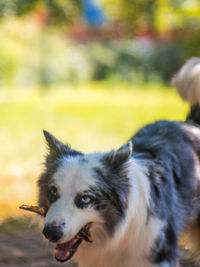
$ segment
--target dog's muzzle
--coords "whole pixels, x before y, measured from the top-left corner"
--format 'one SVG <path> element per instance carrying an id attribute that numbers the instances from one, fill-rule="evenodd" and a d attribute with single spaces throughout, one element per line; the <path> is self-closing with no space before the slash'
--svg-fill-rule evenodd
<path id="1" fill-rule="evenodd" d="M 63 230 L 65 223 L 62 219 L 61 221 L 54 221 L 46 223 L 43 230 L 43 235 L 50 241 L 56 243 L 55 250 L 54 248 L 54 253 L 56 260 L 60 262 L 64 262 L 70 260 L 76 251 L 83 240 L 87 242 L 92 242 L 93 240 L 90 231 L 91 225 L 92 227 L 92 222 L 87 223 L 84 227 L 82 227 L 76 235 L 72 238 L 71 239 L 64 242 L 63 241 L 62 239 L 64 235 Z"/>
<path id="2" fill-rule="evenodd" d="M 63 235 L 62 227 L 59 224 L 58 226 L 54 224 L 46 224 L 43 230 L 43 234 L 48 240 L 52 242 L 56 242 L 60 240 Z"/>

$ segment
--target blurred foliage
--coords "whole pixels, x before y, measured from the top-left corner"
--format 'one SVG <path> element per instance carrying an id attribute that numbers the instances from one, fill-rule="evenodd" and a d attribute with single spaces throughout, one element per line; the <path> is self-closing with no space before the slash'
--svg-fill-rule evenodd
<path id="1" fill-rule="evenodd" d="M 0 86 L 13 84 L 31 86 L 38 84 L 42 87 L 54 83 L 62 83 L 67 81 L 98 80 L 110 79 L 115 80 L 125 80 L 130 82 L 151 81 L 159 81 L 169 82 L 171 77 L 189 56 L 200 56 L 199 44 L 200 40 L 199 32 L 200 26 L 200 0 L 99 0 L 106 12 L 108 20 L 102 28 L 83 26 L 83 8 L 81 0 L 0 0 L 0 28 Z M 118 35 L 109 30 L 116 26 L 117 31 L 122 32 Z M 77 24 L 75 29 L 69 27 Z M 74 33 L 76 38 L 72 37 Z M 84 36 L 82 40 L 80 36 Z"/>
<path id="2" fill-rule="evenodd" d="M 173 23 L 173 26 L 178 25 L 180 21 L 184 21 L 187 16 L 199 17 L 200 4 L 199 0 L 101 0 L 100 2 L 106 10 L 111 20 L 121 21 L 129 26 L 132 32 L 137 32 L 139 27 L 146 24 L 155 32 L 159 27 L 160 22 L 158 18 L 167 15 L 164 13 L 170 13 L 169 21 L 165 20 L 166 25 Z M 54 25 L 58 23 L 63 23 L 65 24 L 81 18 L 84 7 L 82 0 L 11 0 L 0 0 L 0 18 L 3 18 L 14 15 L 19 16 L 25 15 L 37 9 L 44 9 L 47 11 L 48 23 L 53 23 Z"/>
<path id="3" fill-rule="evenodd" d="M 38 224 L 37 223 L 33 223 L 33 219 L 29 217 L 10 217 L 6 219 L 0 225 L 0 233 L 15 234 L 20 234 L 19 230 L 30 229 L 34 229 L 38 228 Z"/>
<path id="4" fill-rule="evenodd" d="M 93 63 L 93 76 L 90 78 L 97 80 L 102 80 L 112 78 L 116 78 L 119 80 L 125 80 L 131 82 L 147 81 L 154 82 L 170 82 L 172 76 L 179 68 L 183 64 L 183 60 L 180 49 L 176 44 L 172 44 L 152 43 L 151 46 L 145 46 L 140 39 L 136 39 L 133 41 L 129 41 L 113 42 L 105 46 L 100 45 L 96 44 L 89 45 L 90 53 L 90 58 Z"/>
<path id="5" fill-rule="evenodd" d="M 12 85 L 29 87 L 39 84 L 50 84 L 81 81 L 88 80 L 124 80 L 131 83 L 138 83 L 142 81 L 159 82 L 163 81 L 169 82 L 171 77 L 178 69 L 185 60 L 185 53 L 188 57 L 188 51 L 189 41 L 187 46 L 186 40 L 179 43 L 171 43 L 157 42 L 153 40 L 147 42 L 141 38 L 137 38 L 133 40 L 112 40 L 105 42 L 100 42 L 94 41 L 86 44 L 82 43 L 73 42 L 67 39 L 63 40 L 62 34 L 59 34 L 50 28 L 45 29 L 45 39 L 40 37 L 40 33 L 35 24 L 25 24 L 15 20 L 9 23 L 2 24 L 0 35 L 1 40 L 0 47 L 0 86 L 14 86 Z M 198 45 L 198 38 L 192 52 L 196 54 L 199 52 Z"/>
<path id="6" fill-rule="evenodd" d="M 151 28 L 154 28 L 154 20 L 155 12 L 157 5 L 158 1 L 156 0 L 109 0 L 105 0 L 104 3 L 107 8 L 109 15 L 110 13 L 112 18 L 113 17 L 118 20 L 120 20 L 127 24 L 131 27 L 133 31 L 137 31 L 138 24 L 144 23 L 145 22 L 151 26 Z"/>
<path id="7" fill-rule="evenodd" d="M 140 28 L 141 26 L 148 25 L 149 29 L 155 34 L 160 26 L 160 19 L 165 21 L 163 23 L 164 28 L 173 26 L 178 26 L 179 22 L 183 20 L 187 16 L 191 13 L 189 12 L 196 10 L 196 16 L 199 17 L 198 12 L 200 9 L 200 5 L 198 0 L 102 0 L 111 18 L 122 21 L 128 25 L 131 29 L 133 34 L 138 32 L 138 27 Z"/>
<path id="8" fill-rule="evenodd" d="M 34 10 L 39 9 L 39 10 L 44 9 L 46 10 L 47 14 L 47 19 L 46 23 L 51 23 L 56 24 L 61 23 L 65 23 L 72 21 L 75 17 L 80 16 L 81 6 L 81 0 L 43 0 L 45 1 L 39 0 L 0 0 L 0 17 L 3 18 L 13 15 L 14 16 L 22 16 L 27 14 Z"/>

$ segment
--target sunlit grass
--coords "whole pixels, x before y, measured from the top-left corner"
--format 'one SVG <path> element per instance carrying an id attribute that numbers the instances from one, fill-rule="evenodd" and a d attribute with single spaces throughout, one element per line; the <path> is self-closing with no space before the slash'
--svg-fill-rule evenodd
<path id="1" fill-rule="evenodd" d="M 147 123 L 153 122 L 159 119 L 167 119 L 182 120 L 184 119 L 188 108 L 186 104 L 182 102 L 175 92 L 170 89 L 157 86 L 143 86 L 134 88 L 121 84 L 113 86 L 106 84 L 94 84 L 96 83 L 85 86 L 74 86 L 74 88 L 55 88 L 43 92 L 35 90 L 30 91 L 20 90 L 7 90 L 0 92 L 0 133 L 1 147 L 0 160 L 1 164 L 0 215 L 17 214 L 16 206 L 24 202 L 28 203 L 36 201 L 36 180 L 42 168 L 43 155 L 45 154 L 45 144 L 41 129 L 45 129 L 51 132 L 62 141 L 70 143 L 72 147 L 80 150 L 84 152 L 89 152 L 98 150 L 102 151 L 118 147 L 128 140 L 132 135 L 138 129 Z"/>

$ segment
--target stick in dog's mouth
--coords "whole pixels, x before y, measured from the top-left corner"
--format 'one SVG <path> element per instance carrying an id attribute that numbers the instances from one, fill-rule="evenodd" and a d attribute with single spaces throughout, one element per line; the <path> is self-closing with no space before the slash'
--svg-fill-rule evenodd
<path id="1" fill-rule="evenodd" d="M 46 210 L 43 208 L 41 208 L 37 206 L 22 205 L 18 208 L 28 211 L 33 212 L 39 214 L 39 215 L 44 217 L 46 214 Z"/>
<path id="2" fill-rule="evenodd" d="M 93 239 L 89 230 L 92 224 L 93 223 L 89 223 L 83 227 L 78 233 L 75 237 L 68 241 L 64 243 L 58 243 L 55 248 L 54 250 L 54 254 L 57 261 L 62 262 L 64 262 L 70 260 L 83 240 L 84 240 L 87 242 L 93 242 Z"/>

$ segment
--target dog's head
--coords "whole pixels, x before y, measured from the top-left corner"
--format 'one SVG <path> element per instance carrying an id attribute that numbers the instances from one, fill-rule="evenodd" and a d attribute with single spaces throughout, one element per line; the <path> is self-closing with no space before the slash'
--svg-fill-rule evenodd
<path id="1" fill-rule="evenodd" d="M 46 209 L 46 213 L 43 233 L 48 240 L 56 243 L 55 252 L 55 256 L 58 261 L 65 261 L 71 258 L 83 240 L 90 242 L 92 241 L 90 231 L 96 227 L 100 227 L 108 236 L 112 237 L 116 228 L 125 217 L 128 204 L 129 182 L 127 171 L 130 155 L 131 157 L 132 147 L 130 143 L 115 151 L 104 153 L 84 154 L 73 149 L 59 141 L 49 133 L 44 130 L 44 134 L 49 148 L 49 152 L 46 158 L 45 169 L 38 182 L 39 188 L 39 206 Z"/>

